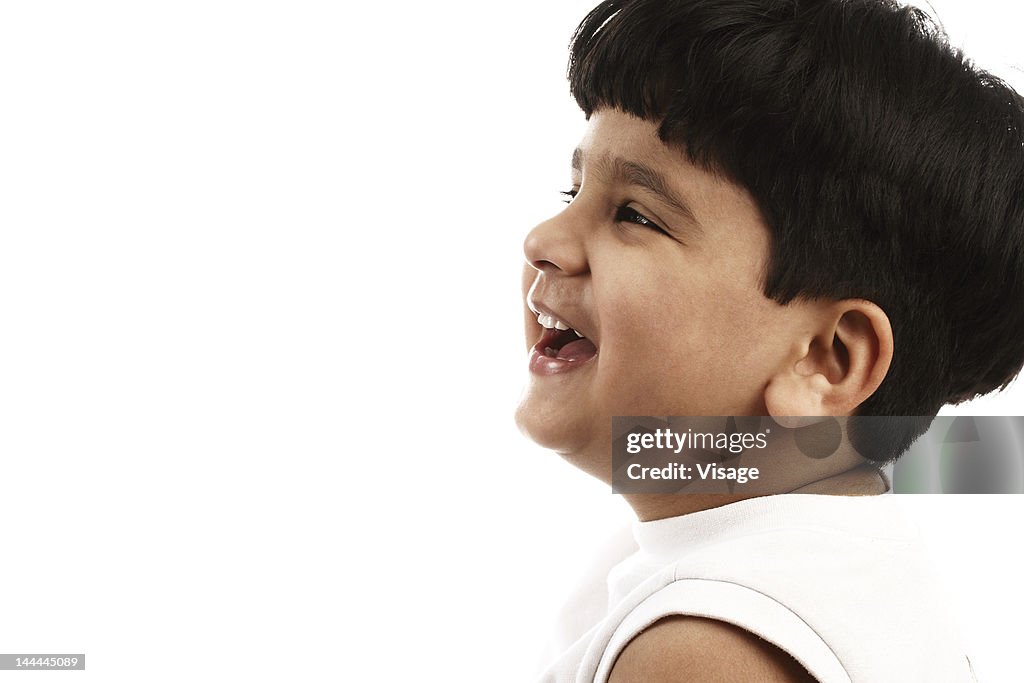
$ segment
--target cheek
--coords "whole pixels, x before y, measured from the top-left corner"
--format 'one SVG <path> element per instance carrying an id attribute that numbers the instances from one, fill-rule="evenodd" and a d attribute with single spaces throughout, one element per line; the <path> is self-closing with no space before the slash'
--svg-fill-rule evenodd
<path id="1" fill-rule="evenodd" d="M 767 379 L 767 365 L 761 361 L 766 348 L 773 341 L 764 328 L 767 301 L 757 292 L 752 294 L 721 281 L 709 285 L 696 281 L 685 288 L 678 282 L 659 282 L 657 287 L 634 289 L 635 295 L 618 299 L 603 330 L 607 330 L 607 361 L 609 396 L 619 404 L 639 408 L 646 414 L 663 414 L 673 406 L 696 412 L 719 409 L 742 413 L 756 400 Z M 678 292 L 674 297 L 665 296 L 666 291 Z"/>
<path id="2" fill-rule="evenodd" d="M 708 362 L 706 345 L 702 343 L 708 323 L 695 317 L 687 297 L 667 298 L 657 290 L 635 288 L 626 296 L 620 296 L 602 319 L 602 369 L 608 386 L 603 394 L 621 405 L 657 405 L 666 396 L 677 392 L 679 386 L 692 382 Z M 654 408 L 643 411 L 649 414 L 658 414 Z"/>

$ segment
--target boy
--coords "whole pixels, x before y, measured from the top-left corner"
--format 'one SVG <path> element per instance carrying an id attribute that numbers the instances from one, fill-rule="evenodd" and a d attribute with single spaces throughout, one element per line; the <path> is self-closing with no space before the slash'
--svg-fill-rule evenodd
<path id="1" fill-rule="evenodd" d="M 527 235 L 524 284 L 530 379 L 516 416 L 523 432 L 595 477 L 610 481 L 613 415 L 792 416 L 932 416 L 942 407 L 1006 386 L 1024 364 L 1024 103 L 1017 93 L 965 61 L 919 11 L 884 0 L 606 0 L 584 19 L 572 41 L 569 81 L 590 125 L 574 156 L 568 208 Z M 861 438 L 852 426 L 838 455 L 783 470 L 770 491 L 690 494 L 625 493 L 638 518 L 633 534 L 640 550 L 618 565 L 579 605 L 563 633 L 564 647 L 543 678 L 552 681 L 968 681 L 973 676 L 928 577 L 915 534 L 891 506 L 888 481 L 877 465 L 897 459 L 927 425 L 927 420 L 905 420 Z"/>

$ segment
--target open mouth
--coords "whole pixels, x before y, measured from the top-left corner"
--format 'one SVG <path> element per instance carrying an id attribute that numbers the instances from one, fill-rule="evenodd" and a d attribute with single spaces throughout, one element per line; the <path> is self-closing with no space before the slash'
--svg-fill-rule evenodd
<path id="1" fill-rule="evenodd" d="M 545 357 L 571 362 L 579 362 L 588 360 L 596 355 L 597 349 L 591 340 L 581 335 L 572 328 L 562 330 L 554 328 L 545 328 L 544 333 L 536 347 Z"/>
<path id="2" fill-rule="evenodd" d="M 597 345 L 569 324 L 531 303 L 530 308 L 536 314 L 538 324 L 544 329 L 540 339 L 533 347 L 530 356 L 529 366 L 532 373 L 543 376 L 560 375 L 589 365 L 589 361 L 597 356 Z"/>

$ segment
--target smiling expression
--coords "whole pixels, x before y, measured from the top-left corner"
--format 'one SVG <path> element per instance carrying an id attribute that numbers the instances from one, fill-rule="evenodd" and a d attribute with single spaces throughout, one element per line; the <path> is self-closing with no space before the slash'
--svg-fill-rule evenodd
<path id="1" fill-rule="evenodd" d="M 799 305 L 782 306 L 762 295 L 761 278 L 766 266 L 770 236 L 756 204 L 744 189 L 689 162 L 683 154 L 659 141 L 656 124 L 610 109 L 596 111 L 573 158 L 573 183 L 565 210 L 531 230 L 525 241 L 526 338 L 531 349 L 529 379 L 516 415 L 520 428 L 537 443 L 562 454 L 579 467 L 605 480 L 609 474 L 612 415 L 765 415 L 764 390 L 774 374 L 792 356 L 794 333 L 806 323 Z"/>

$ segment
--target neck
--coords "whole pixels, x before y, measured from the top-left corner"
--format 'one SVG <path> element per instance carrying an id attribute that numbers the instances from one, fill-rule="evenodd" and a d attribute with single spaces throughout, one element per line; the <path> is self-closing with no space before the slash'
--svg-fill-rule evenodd
<path id="1" fill-rule="evenodd" d="M 640 521 L 652 521 L 718 507 L 749 498 L 758 497 L 758 495 L 726 494 L 624 494 L 624 497 L 633 509 Z M 885 482 L 875 467 L 866 463 L 823 478 L 779 493 L 791 493 L 852 496 L 877 495 L 886 492 Z"/>

